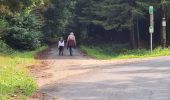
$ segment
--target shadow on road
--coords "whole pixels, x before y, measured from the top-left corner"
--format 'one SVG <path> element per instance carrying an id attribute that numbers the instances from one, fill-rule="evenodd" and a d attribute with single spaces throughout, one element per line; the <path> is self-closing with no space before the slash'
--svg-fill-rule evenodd
<path id="1" fill-rule="evenodd" d="M 123 60 L 123 62 L 115 61 L 108 61 L 96 60 L 88 58 L 83 55 L 79 51 L 75 51 L 75 55 L 71 57 L 66 54 L 64 57 L 59 57 L 57 51 L 57 47 L 53 47 L 48 50 L 42 53 L 43 56 L 38 59 L 53 62 L 53 64 L 50 64 L 50 69 L 44 72 L 49 72 L 53 73 L 54 78 L 50 81 L 46 79 L 47 84 L 39 86 L 39 91 L 45 94 L 45 100 L 170 100 L 170 62 L 170 57 L 163 57 L 155 58 L 144 60 L 138 60 L 130 62 Z M 66 77 L 61 78 L 57 78 L 64 76 Z M 40 81 L 40 82 L 45 81 L 45 79 Z"/>
<path id="2" fill-rule="evenodd" d="M 83 66 L 71 66 L 67 69 L 70 70 L 75 70 L 92 69 L 95 70 L 78 76 L 61 80 L 59 82 L 44 86 L 40 88 L 41 91 L 47 93 L 47 98 L 53 97 L 57 97 L 61 98 L 58 100 L 170 100 L 170 63 L 161 59 L 159 59 L 154 60 L 144 61 L 138 62 L 121 64 L 117 64 L 115 65 L 111 64 L 99 66 L 91 65 L 88 67 L 87 65 Z"/>
<path id="3" fill-rule="evenodd" d="M 170 88 L 168 88 L 170 83 L 170 81 L 166 81 L 166 80 L 170 80 L 170 77 L 164 77 L 160 78 L 144 77 L 140 76 L 142 77 L 134 77 L 130 80 L 118 81 L 114 80 L 114 76 L 112 80 L 104 80 L 88 82 L 90 80 L 81 80 L 73 82 L 61 84 L 52 84 L 49 86 L 48 86 L 41 88 L 41 91 L 45 91 L 46 93 L 48 90 L 48 94 L 47 98 L 54 97 L 60 97 L 59 100 L 170 100 Z"/>

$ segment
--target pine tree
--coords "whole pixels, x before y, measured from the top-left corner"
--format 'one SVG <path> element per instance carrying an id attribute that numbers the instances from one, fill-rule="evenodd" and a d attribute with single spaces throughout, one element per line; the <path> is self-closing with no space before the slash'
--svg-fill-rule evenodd
<path id="1" fill-rule="evenodd" d="M 89 0 L 85 1 L 79 0 L 78 3 L 78 7 L 80 12 L 77 13 L 79 17 L 79 22 L 86 25 L 87 26 L 91 24 L 98 25 L 102 27 L 106 30 L 115 30 L 119 31 L 124 30 L 128 30 L 130 34 L 131 38 L 131 44 L 132 48 L 136 48 L 135 39 L 134 27 L 136 19 L 143 18 L 145 15 L 144 8 L 142 8 L 142 6 L 146 6 L 147 4 L 139 0 L 133 0 L 128 1 L 120 0 Z"/>

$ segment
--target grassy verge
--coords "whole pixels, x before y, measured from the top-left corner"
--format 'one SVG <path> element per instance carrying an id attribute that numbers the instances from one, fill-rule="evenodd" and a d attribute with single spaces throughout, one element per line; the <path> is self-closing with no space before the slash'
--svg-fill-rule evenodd
<path id="1" fill-rule="evenodd" d="M 34 56 L 37 52 L 41 51 L 47 47 L 45 46 L 34 51 L 20 52 L 14 51 L 10 49 L 7 54 L 7 52 L 0 53 L 0 100 L 6 100 L 11 99 L 11 96 L 15 96 L 16 95 L 18 99 L 19 94 L 21 98 L 21 96 L 23 96 L 22 100 L 23 100 L 24 97 L 29 96 L 36 90 L 36 83 L 33 78 L 29 75 L 28 69 L 26 67 L 34 63 L 35 61 Z"/>
<path id="2" fill-rule="evenodd" d="M 153 50 L 153 53 L 152 53 L 148 50 L 144 49 L 136 50 L 129 50 L 127 46 L 128 45 L 121 46 L 123 45 L 105 45 L 101 46 L 80 46 L 81 50 L 88 54 L 89 56 L 94 57 L 98 59 L 120 59 L 137 58 L 143 58 L 150 57 L 165 56 L 169 56 L 170 54 L 170 48 L 162 49 L 160 47 Z"/>

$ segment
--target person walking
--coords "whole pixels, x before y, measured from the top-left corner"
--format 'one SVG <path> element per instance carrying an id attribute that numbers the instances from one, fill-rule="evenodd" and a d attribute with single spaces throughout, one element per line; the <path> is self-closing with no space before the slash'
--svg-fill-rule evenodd
<path id="1" fill-rule="evenodd" d="M 64 48 L 65 43 L 64 42 L 63 37 L 61 37 L 58 43 L 59 55 L 59 56 L 63 56 Z"/>
<path id="2" fill-rule="evenodd" d="M 70 56 L 73 56 L 73 48 L 77 47 L 76 46 L 76 41 L 75 36 L 73 32 L 71 32 L 67 39 L 67 49 L 69 49 Z"/>

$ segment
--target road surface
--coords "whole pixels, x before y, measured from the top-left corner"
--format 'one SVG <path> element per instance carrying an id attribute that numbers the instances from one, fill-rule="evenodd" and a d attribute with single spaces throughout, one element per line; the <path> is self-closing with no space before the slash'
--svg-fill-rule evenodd
<path id="1" fill-rule="evenodd" d="M 97 60 L 84 56 L 80 51 L 76 50 L 73 57 L 68 56 L 66 49 L 64 57 L 59 57 L 57 53 L 57 48 L 53 46 L 50 50 L 43 54 L 43 58 L 41 60 L 46 66 L 36 73 L 38 85 L 39 87 L 38 91 L 43 94 L 40 96 L 35 95 L 34 99 L 29 100 L 170 100 L 170 57 L 163 57 L 144 59 L 139 59 L 117 60 Z"/>

